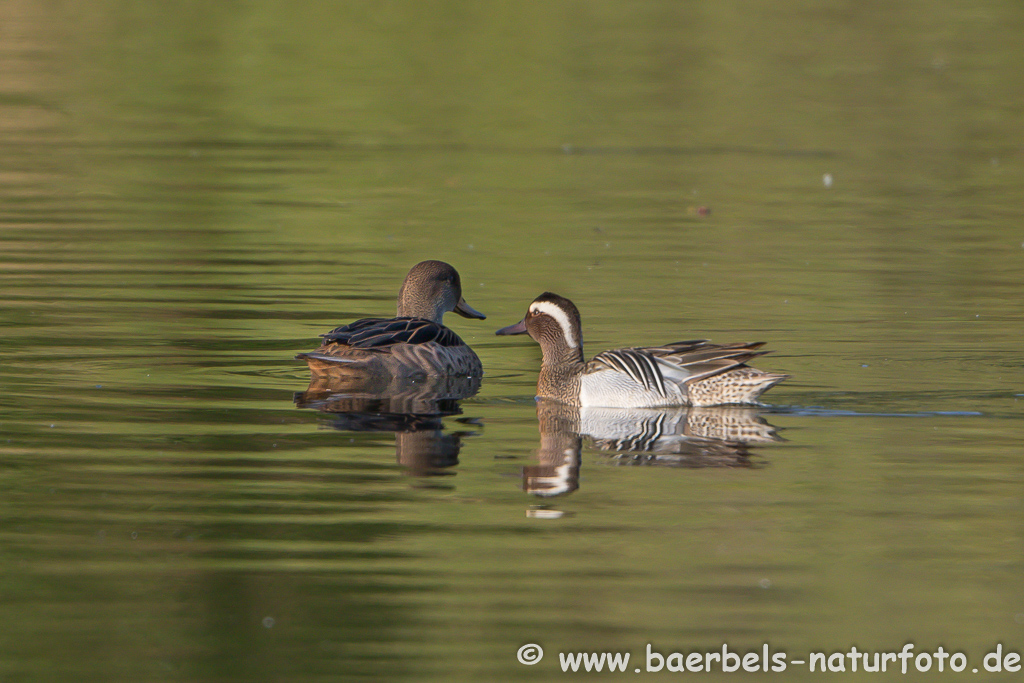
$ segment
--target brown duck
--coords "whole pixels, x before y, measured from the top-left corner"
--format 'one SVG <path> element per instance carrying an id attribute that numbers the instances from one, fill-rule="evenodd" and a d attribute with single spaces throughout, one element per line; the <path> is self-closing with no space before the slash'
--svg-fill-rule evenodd
<path id="1" fill-rule="evenodd" d="M 542 348 L 542 362 L 537 388 L 537 396 L 576 406 L 635 408 L 669 406 L 702 406 L 755 403 L 761 394 L 789 376 L 783 374 L 766 372 L 747 366 L 745 362 L 767 352 L 758 350 L 765 342 L 716 345 L 700 340 L 678 342 L 658 347 L 616 349 L 601 353 L 588 362 L 584 360 L 580 315 L 575 305 L 565 298 L 547 291 L 532 302 L 524 319 L 518 323 L 498 330 L 499 335 L 529 334 Z"/>
<path id="2" fill-rule="evenodd" d="M 478 377 L 482 375 L 482 365 L 476 353 L 454 332 L 441 324 L 444 313 L 452 311 L 466 318 L 485 319 L 485 315 L 472 308 L 463 298 L 460 276 L 452 266 L 442 261 L 428 260 L 417 264 L 408 273 L 399 291 L 396 318 L 365 318 L 337 328 L 323 335 L 323 345 L 311 352 L 298 354 L 296 358 L 306 360 L 314 373 L 344 371 L 385 379 L 462 375 Z"/>

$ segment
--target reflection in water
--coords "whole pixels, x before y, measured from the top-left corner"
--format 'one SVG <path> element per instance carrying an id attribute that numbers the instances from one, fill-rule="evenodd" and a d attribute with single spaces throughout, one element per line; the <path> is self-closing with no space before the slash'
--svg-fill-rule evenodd
<path id="1" fill-rule="evenodd" d="M 577 490 L 581 455 L 582 438 L 580 433 L 579 408 L 542 400 L 537 403 L 540 437 L 540 447 L 537 453 L 540 464 L 524 466 L 522 476 L 523 490 L 534 495 L 552 497 L 567 494 Z"/>
<path id="2" fill-rule="evenodd" d="M 454 473 L 447 469 L 457 465 L 462 438 L 477 432 L 461 431 L 445 434 L 442 417 L 462 414 L 459 400 L 476 394 L 480 387 L 480 377 L 449 377 L 381 378 L 352 372 L 347 368 L 314 368 L 309 387 L 303 392 L 296 392 L 294 400 L 297 407 L 315 409 L 334 416 L 331 427 L 344 431 L 365 431 L 396 432 L 396 459 L 412 476 L 433 476 Z"/>
<path id="3" fill-rule="evenodd" d="M 650 465 L 696 468 L 713 467 L 752 467 L 756 464 L 751 458 L 751 446 L 781 441 L 774 427 L 765 421 L 755 406 L 682 407 L 661 409 L 580 408 L 547 401 L 538 401 L 537 408 L 541 440 L 538 452 L 539 464 L 523 467 L 523 489 L 535 495 L 551 497 L 570 493 L 578 488 L 583 437 L 587 437 L 592 446 L 603 451 L 615 451 L 611 459 L 615 464 Z"/>
<path id="4" fill-rule="evenodd" d="M 681 407 L 669 410 L 634 409 L 625 411 L 600 408 L 581 410 L 581 430 L 592 439 L 594 447 L 607 451 L 617 451 L 614 460 L 621 464 L 641 464 L 699 468 L 704 467 L 752 467 L 750 446 L 781 441 L 774 427 L 764 420 L 755 406 L 715 406 L 710 407 Z"/>

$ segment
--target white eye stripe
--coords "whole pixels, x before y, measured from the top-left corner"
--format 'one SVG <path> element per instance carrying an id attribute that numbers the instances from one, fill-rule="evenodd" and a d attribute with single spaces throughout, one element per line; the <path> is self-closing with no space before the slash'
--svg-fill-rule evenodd
<path id="1" fill-rule="evenodd" d="M 544 301 L 532 303 L 530 309 L 531 313 L 536 312 L 544 313 L 557 321 L 561 327 L 567 344 L 571 348 L 576 348 L 577 344 L 571 320 L 565 311 L 552 302 Z"/>

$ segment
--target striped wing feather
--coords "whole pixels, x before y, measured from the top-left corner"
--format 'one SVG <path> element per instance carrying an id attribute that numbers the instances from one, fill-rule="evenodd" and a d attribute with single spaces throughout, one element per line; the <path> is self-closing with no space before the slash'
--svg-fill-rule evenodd
<path id="1" fill-rule="evenodd" d="M 609 369 L 627 374 L 636 382 L 641 385 L 647 390 L 656 392 L 661 396 L 667 396 L 664 376 L 655 357 L 644 349 L 628 348 L 612 350 L 600 353 L 587 365 L 586 372 L 592 372 L 604 369 Z"/>
<path id="2" fill-rule="evenodd" d="M 704 340 L 690 340 L 656 347 L 617 349 L 600 353 L 587 365 L 586 373 L 607 369 L 625 373 L 647 390 L 666 396 L 665 382 L 692 382 L 725 372 L 742 365 L 747 361 L 766 352 L 757 351 L 765 342 L 718 345 L 709 344 Z"/>
<path id="3" fill-rule="evenodd" d="M 336 329 L 323 335 L 324 344 L 333 343 L 343 344 L 353 348 L 372 349 L 386 347 L 397 344 L 426 344 L 432 342 L 445 347 L 463 346 L 463 341 L 454 332 L 442 325 L 429 320 L 418 318 L 401 317 L 390 319 L 362 319 Z"/>

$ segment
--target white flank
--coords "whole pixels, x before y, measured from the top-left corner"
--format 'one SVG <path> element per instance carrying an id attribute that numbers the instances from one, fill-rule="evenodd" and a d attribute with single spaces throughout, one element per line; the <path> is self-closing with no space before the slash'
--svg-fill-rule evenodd
<path id="1" fill-rule="evenodd" d="M 570 319 L 566 312 L 555 304 L 547 301 L 533 302 L 530 308 L 531 312 L 539 311 L 555 319 L 561 327 L 568 346 L 571 348 L 576 348 L 577 344 Z"/>

